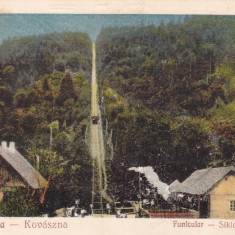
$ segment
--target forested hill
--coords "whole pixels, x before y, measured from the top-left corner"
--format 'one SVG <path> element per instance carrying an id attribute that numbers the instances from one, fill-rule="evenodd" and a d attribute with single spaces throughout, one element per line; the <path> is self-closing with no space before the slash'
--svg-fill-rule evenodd
<path id="1" fill-rule="evenodd" d="M 52 213 L 55 209 L 70 205 L 79 194 L 82 205 L 89 205 L 90 199 L 92 171 L 88 147 L 85 141 L 86 128 L 89 122 L 91 87 L 89 82 L 91 74 L 91 42 L 87 34 L 75 33 L 42 35 L 5 41 L 0 48 L 0 140 L 15 141 L 17 149 L 27 158 L 34 167 L 38 169 L 41 175 L 47 179 L 51 179 L 50 186 L 47 192 L 44 205 L 40 205 L 38 195 L 31 197 L 13 192 L 0 203 L 0 210 L 4 216 L 38 216 L 44 211 Z"/>
<path id="2" fill-rule="evenodd" d="M 68 68 L 75 72 L 82 71 L 88 78 L 90 75 L 91 59 L 91 42 L 88 34 L 82 33 L 55 33 L 51 34 L 18 38 L 4 41 L 0 47 L 0 86 L 7 86 L 11 91 L 15 92 L 17 89 L 26 87 L 33 84 L 40 77 L 38 76 L 51 73 L 55 70 L 63 72 Z"/>
<path id="3" fill-rule="evenodd" d="M 103 30 L 97 40 L 97 44 L 99 71 L 99 81 L 102 86 L 101 96 L 103 94 L 102 104 L 104 117 L 109 121 L 109 131 L 113 130 L 114 159 L 111 165 L 111 172 L 114 182 L 120 182 L 120 172 L 127 172 L 123 167 L 150 165 L 154 167 L 164 182 L 171 182 L 176 179 L 182 180 L 195 170 L 210 166 L 234 165 L 235 138 L 235 18 L 218 16 L 195 16 L 186 18 L 181 22 L 172 22 L 166 25 L 162 24 L 158 27 L 152 26 L 128 27 L 117 29 L 111 28 Z"/>
<path id="4" fill-rule="evenodd" d="M 157 27 L 152 26 L 146 27 L 121 28 L 120 30 L 110 29 L 106 29 L 102 31 L 98 39 L 98 43 L 100 63 L 100 74 L 103 78 L 108 80 L 108 83 L 122 94 L 133 96 L 151 109 L 156 108 L 164 110 L 172 110 L 182 108 L 189 114 L 198 115 L 204 109 L 211 108 L 220 98 L 226 103 L 231 101 L 234 98 L 233 81 L 228 81 L 221 73 L 225 72 L 225 67 L 229 66 L 233 71 L 234 67 L 233 64 L 235 53 L 235 17 L 192 17 L 181 23 L 171 23 Z"/>

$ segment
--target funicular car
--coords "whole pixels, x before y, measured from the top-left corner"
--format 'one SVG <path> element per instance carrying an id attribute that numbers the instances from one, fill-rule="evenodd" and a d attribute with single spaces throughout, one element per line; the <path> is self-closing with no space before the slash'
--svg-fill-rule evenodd
<path id="1" fill-rule="evenodd" d="M 91 119 L 92 120 L 92 124 L 98 124 L 99 122 L 99 116 L 92 116 Z"/>

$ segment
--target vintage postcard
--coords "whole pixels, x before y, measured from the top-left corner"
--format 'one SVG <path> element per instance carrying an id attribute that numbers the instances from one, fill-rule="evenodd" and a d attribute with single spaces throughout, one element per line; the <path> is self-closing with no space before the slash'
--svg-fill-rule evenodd
<path id="1" fill-rule="evenodd" d="M 2 2 L 0 18 L 0 229 L 5 233 L 29 234 L 33 233 L 130 234 L 174 233 L 178 234 L 217 233 L 233 234 L 235 226 L 235 10 L 233 3 L 216 1 L 217 5 L 192 11 L 195 1 L 189 5 L 182 1 L 183 8 L 178 9 L 171 1 L 162 5 L 138 1 L 120 8 L 120 2 L 95 3 L 95 11 L 90 10 L 91 2 L 81 4 L 81 9 L 77 2 L 46 1 L 40 5 L 29 5 L 25 8 L 16 1 Z M 163 6 L 158 12 L 153 6 Z"/>

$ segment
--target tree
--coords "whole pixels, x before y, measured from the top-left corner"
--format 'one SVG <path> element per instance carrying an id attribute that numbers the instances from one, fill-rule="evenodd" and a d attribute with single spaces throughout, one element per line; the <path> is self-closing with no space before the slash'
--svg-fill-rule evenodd
<path id="1" fill-rule="evenodd" d="M 15 94 L 14 99 L 15 107 L 18 108 L 23 108 L 27 106 L 27 92 L 25 91 L 21 91 L 23 90 L 19 91 Z"/>
<path id="2" fill-rule="evenodd" d="M 38 170 L 44 177 L 48 179 L 51 175 L 52 178 L 55 178 L 63 174 L 63 166 L 62 168 L 63 162 L 63 158 L 58 154 L 54 151 L 51 151 L 47 149 L 42 149 L 32 148 L 27 151 L 28 155 L 28 159 L 31 161 L 32 165 L 36 168 L 38 168 Z"/>
<path id="3" fill-rule="evenodd" d="M 53 121 L 53 122 L 49 124 L 50 132 L 50 150 L 51 150 L 53 142 L 53 129 L 57 129 L 58 131 L 59 127 L 59 123 L 56 119 L 56 121 Z"/>
<path id="4" fill-rule="evenodd" d="M 57 99 L 57 104 L 61 106 L 63 106 L 64 102 L 70 98 L 76 99 L 76 96 L 74 88 L 73 81 L 71 75 L 69 71 L 67 71 L 65 76 L 62 80 L 61 82 L 60 89 L 59 97 Z"/>
<path id="5" fill-rule="evenodd" d="M 10 91 L 7 87 L 3 86 L 1 86 L 0 89 L 0 102 L 2 106 L 10 106 L 12 103 L 13 99 L 12 95 Z"/>
<path id="6" fill-rule="evenodd" d="M 14 67 L 11 65 L 7 65 L 9 66 L 5 66 L 3 69 L 3 70 L 2 74 L 5 82 L 5 84 L 10 84 L 10 86 L 15 87 L 16 83 L 15 85 L 15 76 L 16 72 Z"/>
<path id="7" fill-rule="evenodd" d="M 28 195 L 26 190 L 23 190 L 19 188 L 18 189 L 14 188 L 12 191 L 5 193 L 4 199 L 0 202 L 0 206 L 1 216 L 12 217 L 10 216 L 19 217 L 28 217 L 39 216 L 43 213 L 40 207 L 39 201 L 37 197 L 37 196 L 32 197 Z"/>
<path id="8" fill-rule="evenodd" d="M 43 87 L 42 88 L 43 94 L 45 94 L 50 91 L 50 88 L 49 83 L 47 78 L 45 78 L 43 82 Z"/>

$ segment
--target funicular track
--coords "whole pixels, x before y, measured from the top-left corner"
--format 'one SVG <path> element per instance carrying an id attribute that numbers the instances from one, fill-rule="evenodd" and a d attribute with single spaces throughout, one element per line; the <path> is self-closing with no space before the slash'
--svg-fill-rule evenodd
<path id="1" fill-rule="evenodd" d="M 90 138 L 90 146 L 91 154 L 93 165 L 92 190 L 92 198 L 93 210 L 95 214 L 104 214 L 104 203 L 107 202 L 112 203 L 112 199 L 108 195 L 106 191 L 107 189 L 107 180 L 105 164 L 105 154 L 103 140 L 103 134 L 101 116 L 99 109 L 97 97 L 97 93 L 96 70 L 96 54 L 95 45 L 93 42 L 92 47 L 92 71 L 91 94 L 91 115 Z"/>

